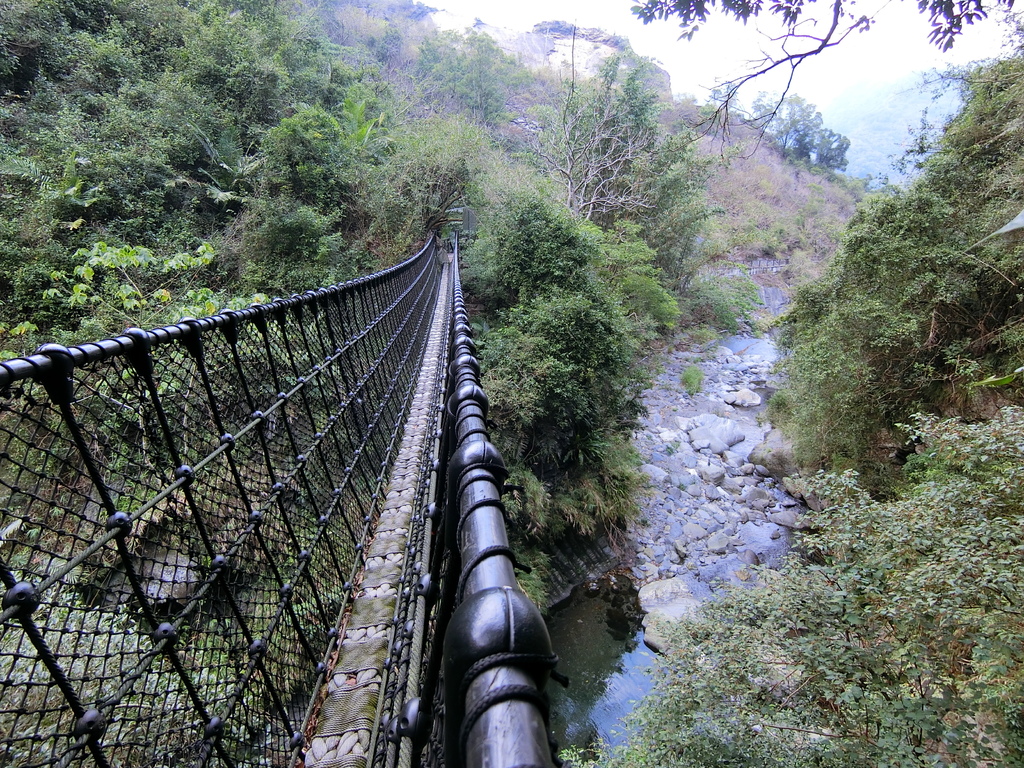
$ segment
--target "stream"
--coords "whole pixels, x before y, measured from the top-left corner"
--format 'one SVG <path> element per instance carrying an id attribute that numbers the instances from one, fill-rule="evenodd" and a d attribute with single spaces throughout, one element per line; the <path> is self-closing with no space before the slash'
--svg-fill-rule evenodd
<path id="1" fill-rule="evenodd" d="M 767 398 L 781 383 L 772 368 L 777 355 L 771 340 L 740 333 L 695 351 L 672 345 L 661 353 L 651 387 L 642 394 L 648 415 L 642 417 L 634 441 L 650 484 L 640 503 L 640 517 L 627 528 L 618 571 L 586 581 L 549 612 L 548 624 L 560 670 L 571 678 L 568 690 L 551 684 L 552 726 L 560 746 L 587 750 L 601 741 L 614 746 L 624 740 L 622 718 L 653 688 L 654 659 L 667 640 L 658 632 L 658 623 L 687 614 L 727 585 L 757 584 L 756 566 L 774 567 L 789 549 L 789 531 L 795 527 L 800 506 L 770 474 L 756 449 L 772 429 L 762 416 Z M 690 396 L 683 383 L 683 371 L 696 364 L 705 375 L 700 392 Z"/>

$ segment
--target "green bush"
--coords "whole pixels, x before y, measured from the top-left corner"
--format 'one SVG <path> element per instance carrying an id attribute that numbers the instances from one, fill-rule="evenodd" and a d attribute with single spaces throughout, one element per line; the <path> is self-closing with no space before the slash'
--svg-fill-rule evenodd
<path id="1" fill-rule="evenodd" d="M 747 317 L 759 305 L 758 288 L 746 275 L 730 276 L 701 275 L 690 281 L 680 300 L 681 314 L 681 323 L 685 325 L 707 325 L 732 333 L 738 331 L 738 320 Z"/>
<path id="2" fill-rule="evenodd" d="M 480 252 L 493 263 L 493 274 L 497 281 L 495 293 L 504 293 L 504 305 L 508 306 L 521 300 L 528 301 L 538 293 L 555 290 L 573 291 L 582 289 L 591 279 L 590 268 L 597 255 L 597 245 L 573 219 L 566 209 L 548 200 L 537 192 L 519 193 L 502 202 L 487 221 L 487 242 Z"/>
<path id="3" fill-rule="evenodd" d="M 505 317 L 506 325 L 483 338 L 480 351 L 484 386 L 494 404 L 494 413 L 507 432 L 503 451 L 537 466 L 542 474 L 584 464 L 601 451 L 589 444 L 608 430 L 615 429 L 638 394 L 632 368 L 634 348 L 625 321 L 615 305 L 594 290 L 583 292 L 553 292 L 510 310 Z"/>
<path id="4" fill-rule="evenodd" d="M 649 339 L 674 327 L 680 314 L 677 298 L 663 286 L 661 271 L 655 266 L 656 252 L 639 238 L 639 225 L 620 222 L 614 231 L 605 232 L 592 225 L 588 225 L 588 232 L 599 242 L 600 252 L 596 265 L 598 278 L 614 295 L 627 318 L 632 321 L 641 337 Z"/>
<path id="5" fill-rule="evenodd" d="M 680 378 L 683 385 L 689 395 L 694 396 L 700 392 L 704 378 L 704 372 L 698 365 L 689 365 L 683 371 Z"/>
<path id="6" fill-rule="evenodd" d="M 1016 216 L 1021 204 L 1011 191 L 1020 175 L 1020 148 L 1024 143 L 1024 89 L 1021 77 L 1024 60 L 1018 56 L 964 76 L 968 101 L 921 163 L 923 171 L 907 190 L 889 189 L 863 202 L 843 237 L 841 248 L 822 281 L 799 289 L 784 328 L 783 343 L 793 351 L 787 366 L 793 391 L 791 429 L 803 462 L 842 463 L 862 468 L 870 485 L 882 488 L 897 471 L 890 459 L 906 438 L 898 426 L 916 411 L 976 417 L 989 415 L 996 404 L 1022 401 L 1021 390 L 1016 385 L 994 390 L 973 385 L 989 376 L 1002 376 L 1018 368 L 1024 355 L 1024 335 L 1018 333 L 1024 316 L 1018 282 L 1024 251 L 1016 235 L 978 241 Z"/>

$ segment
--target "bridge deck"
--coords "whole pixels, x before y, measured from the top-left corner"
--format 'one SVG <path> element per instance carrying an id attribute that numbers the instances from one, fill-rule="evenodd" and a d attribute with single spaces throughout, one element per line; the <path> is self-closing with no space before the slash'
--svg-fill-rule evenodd
<path id="1" fill-rule="evenodd" d="M 423 597 L 416 598 L 411 608 L 403 609 L 400 598 L 417 563 L 430 561 L 430 540 L 422 535 L 422 511 L 436 494 L 437 474 L 432 465 L 439 452 L 438 413 L 443 404 L 442 380 L 450 311 L 450 291 L 441 291 L 434 313 L 411 408 L 386 493 L 386 499 L 365 554 L 365 565 L 355 589 L 353 608 L 342 625 L 339 651 L 323 692 L 324 699 L 316 719 L 317 727 L 306 754 L 306 768 L 363 768 L 379 739 L 378 730 L 389 715 L 388 689 L 399 673 L 399 665 L 386 663 L 402 653 L 398 644 L 409 643 L 408 658 L 419 659 L 423 643 L 426 606 Z M 407 687 L 416 690 L 419 667 L 414 663 L 409 665 Z M 450 266 L 445 266 L 441 285 L 448 284 Z"/>

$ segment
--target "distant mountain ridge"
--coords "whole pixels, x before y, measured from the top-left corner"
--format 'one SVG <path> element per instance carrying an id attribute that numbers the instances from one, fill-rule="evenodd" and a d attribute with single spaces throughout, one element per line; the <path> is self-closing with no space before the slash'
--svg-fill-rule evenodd
<path id="1" fill-rule="evenodd" d="M 927 111 L 927 122 L 939 127 L 960 108 L 961 98 L 954 88 L 946 88 L 935 95 L 935 86 L 923 83 L 938 83 L 938 75 L 933 72 L 916 74 L 888 83 L 865 83 L 846 90 L 821 111 L 827 126 L 848 137 L 852 142 L 847 154 L 848 161 L 847 174 L 857 177 L 871 176 L 875 178 L 887 177 L 894 182 L 905 180 L 907 175 L 894 168 L 894 164 L 912 144 L 913 134 L 920 131 L 923 116 Z"/>

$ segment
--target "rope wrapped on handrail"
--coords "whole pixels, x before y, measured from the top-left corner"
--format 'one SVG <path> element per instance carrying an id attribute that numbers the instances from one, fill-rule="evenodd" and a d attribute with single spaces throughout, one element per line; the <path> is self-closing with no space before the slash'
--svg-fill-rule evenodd
<path id="1" fill-rule="evenodd" d="M 349 600 L 412 398 L 442 274 L 433 237 L 418 255 L 375 275 L 236 311 L 72 347 L 48 344 L 29 357 L 0 362 L 0 766 L 296 765 L 302 760 L 306 728 L 337 643 L 337 628 Z"/>
<path id="2" fill-rule="evenodd" d="M 454 597 L 457 605 L 447 625 L 444 641 L 445 737 L 444 757 L 446 768 L 487 766 L 491 768 L 551 768 L 555 763 L 549 736 L 547 702 L 543 689 L 557 661 L 541 612 L 519 588 L 515 576 L 516 561 L 509 546 L 501 497 L 508 474 L 501 456 L 489 439 L 487 429 L 488 400 L 479 383 L 479 366 L 458 275 L 456 258 L 447 411 L 451 453 L 447 465 L 445 532 L 447 549 L 462 560 Z"/>

